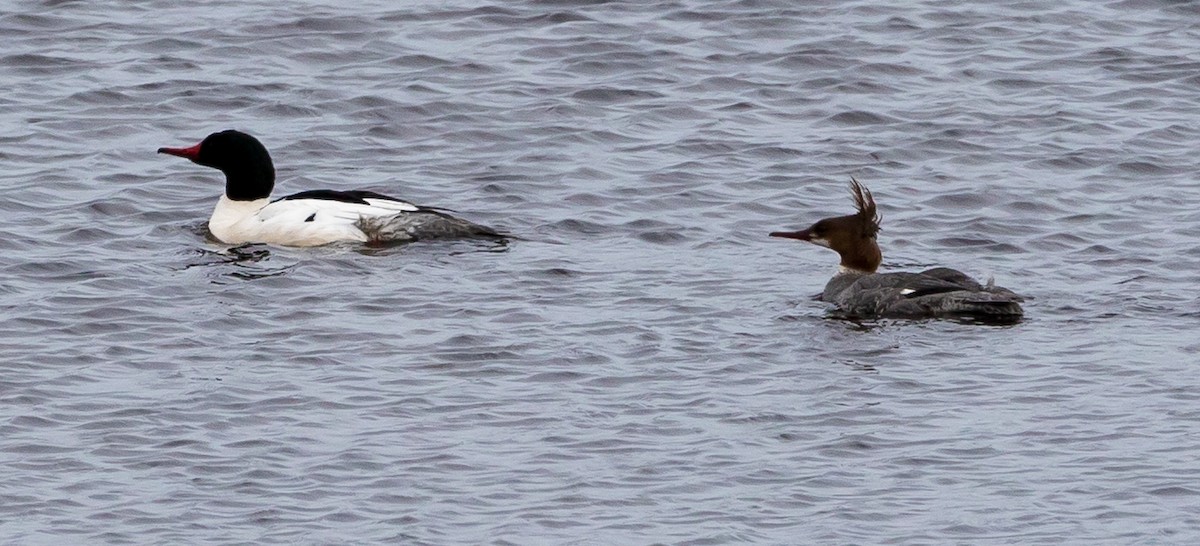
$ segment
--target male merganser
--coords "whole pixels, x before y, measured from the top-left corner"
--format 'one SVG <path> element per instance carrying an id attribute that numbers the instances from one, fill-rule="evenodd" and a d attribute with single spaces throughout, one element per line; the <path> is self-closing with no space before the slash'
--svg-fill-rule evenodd
<path id="1" fill-rule="evenodd" d="M 262 243 L 302 247 L 323 245 L 338 242 L 358 242 L 372 244 L 396 243 L 427 239 L 470 238 L 504 239 L 503 235 L 489 228 L 451 216 L 442 209 L 421 206 L 370 191 L 313 190 L 269 200 L 276 179 L 272 160 L 265 147 L 253 136 L 232 129 L 211 134 L 198 144 L 184 148 L 159 148 L 158 152 L 187 158 L 197 164 L 222 170 L 226 177 L 225 193 L 220 197 L 209 221 L 209 230 L 216 239 L 227 244 Z"/>
<path id="2" fill-rule="evenodd" d="M 820 299 L 835 304 L 846 316 L 860 318 L 923 318 L 943 316 L 962 316 L 984 320 L 1011 321 L 1022 317 L 1021 297 L 1009 290 L 995 285 L 990 279 L 985 287 L 958 270 L 940 267 L 917 273 L 875 273 L 883 258 L 876 239 L 880 220 L 872 193 L 852 178 L 851 191 L 858 210 L 855 214 L 823 219 L 804 230 L 791 232 L 771 232 L 770 236 L 802 240 L 837 251 L 841 258 L 839 271 L 826 285 Z"/>

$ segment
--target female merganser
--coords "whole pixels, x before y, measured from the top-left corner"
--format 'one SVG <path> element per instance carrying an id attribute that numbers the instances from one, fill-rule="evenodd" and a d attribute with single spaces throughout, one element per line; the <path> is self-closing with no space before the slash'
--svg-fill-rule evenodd
<path id="1" fill-rule="evenodd" d="M 991 279 L 985 287 L 958 270 L 940 267 L 917 273 L 875 273 L 883 258 L 876 240 L 880 220 L 872 194 L 852 178 L 851 191 L 858 210 L 855 214 L 823 219 L 804 230 L 791 232 L 771 232 L 770 236 L 802 240 L 837 251 L 841 258 L 839 271 L 826 285 L 820 299 L 835 304 L 847 316 L 859 318 L 922 318 L 944 316 L 962 316 L 985 320 L 1013 321 L 1022 316 L 1021 297 L 1009 290 L 995 285 Z"/>
<path id="2" fill-rule="evenodd" d="M 371 244 L 397 243 L 428 239 L 469 238 L 504 239 L 503 235 L 487 227 L 453 217 L 441 209 L 421 206 L 369 191 L 312 190 L 290 195 L 273 201 L 269 199 L 275 180 L 273 162 L 265 147 L 252 136 L 233 129 L 211 134 L 198 144 L 184 148 L 159 148 L 158 152 L 187 158 L 197 164 L 218 169 L 226 175 L 225 193 L 220 198 L 209 221 L 209 230 L 216 239 L 227 244 L 262 243 L 302 247 L 323 245 L 338 242 L 359 242 Z"/>

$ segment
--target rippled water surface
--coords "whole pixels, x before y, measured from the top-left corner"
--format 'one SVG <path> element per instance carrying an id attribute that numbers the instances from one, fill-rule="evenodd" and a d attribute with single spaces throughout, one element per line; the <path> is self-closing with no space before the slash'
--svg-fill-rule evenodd
<path id="1" fill-rule="evenodd" d="M 0 10 L 0 182 L 5 190 L 0 221 L 0 537 L 4 543 L 504 543 L 965 543 L 1190 544 L 1200 541 L 1200 298 L 1200 26 L 1196 3 L 1149 0 L 985 2 L 612 1 L 396 2 L 99 2 L 9 1 Z M 271 149 L 280 175 L 279 192 L 364 188 L 447 208 L 522 237 L 510 244 L 430 243 L 388 249 L 227 247 L 205 239 L 205 222 L 222 187 L 219 173 L 155 152 L 230 127 L 252 132 Z M 765 235 L 850 211 L 849 176 L 873 189 L 884 218 L 885 269 L 955 266 L 1024 293 L 1028 319 L 1005 328 L 942 321 L 855 323 L 831 319 L 813 299 L 837 264 L 833 252 Z"/>

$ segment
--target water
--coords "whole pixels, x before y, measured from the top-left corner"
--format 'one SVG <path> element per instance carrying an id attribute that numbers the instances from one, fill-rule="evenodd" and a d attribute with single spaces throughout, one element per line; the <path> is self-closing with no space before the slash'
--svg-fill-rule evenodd
<path id="1" fill-rule="evenodd" d="M 759 1 L 433 3 L 412 8 L 378 3 L 112 2 L 8 2 L 0 13 L 0 181 L 6 189 L 0 217 L 0 535 L 5 543 L 678 543 L 967 543 L 1188 544 L 1200 540 L 1198 327 L 1200 37 L 1193 3 L 1142 1 L 811 3 Z M 222 185 L 214 172 L 155 152 L 228 127 L 251 131 L 271 149 L 280 174 L 279 194 L 317 188 L 370 189 L 445 208 L 523 237 L 509 246 L 439 242 L 386 249 L 227 247 L 204 240 L 204 225 Z M 1010 327 L 895 321 L 861 324 L 829 319 L 816 295 L 837 263 L 832 252 L 765 235 L 852 210 L 845 186 L 852 174 L 875 192 L 884 220 L 881 242 L 889 271 L 951 265 L 1027 295 L 1027 320 Z"/>

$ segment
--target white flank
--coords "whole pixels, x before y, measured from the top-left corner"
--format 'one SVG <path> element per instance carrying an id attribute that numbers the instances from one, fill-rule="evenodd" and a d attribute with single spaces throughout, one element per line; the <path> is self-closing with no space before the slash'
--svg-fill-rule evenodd
<path id="1" fill-rule="evenodd" d="M 222 194 L 209 221 L 209 231 L 219 240 L 227 244 L 264 243 L 286 246 L 317 246 L 341 241 L 352 242 L 366 242 L 368 238 L 357 225 L 361 218 L 390 216 L 418 210 L 417 206 L 407 202 L 378 199 L 364 199 L 368 204 L 354 203 L 325 199 L 296 199 L 271 202 L 267 199 L 248 201 L 234 201 Z"/>

